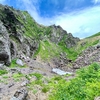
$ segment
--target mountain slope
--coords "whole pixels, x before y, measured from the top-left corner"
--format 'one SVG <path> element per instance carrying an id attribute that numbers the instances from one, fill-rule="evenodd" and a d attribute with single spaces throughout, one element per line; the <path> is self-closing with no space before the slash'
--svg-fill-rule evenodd
<path id="1" fill-rule="evenodd" d="M 14 8 L 6 6 L 0 5 L 0 20 L 2 24 L 1 23 L 1 28 L 4 27 L 4 29 L 2 33 L 5 31 L 8 31 L 5 33 L 9 36 L 8 37 L 6 36 L 9 42 L 7 45 L 8 45 L 8 49 L 3 52 L 7 52 L 7 53 L 9 60 L 7 61 L 11 62 L 11 59 L 18 57 L 24 56 L 33 57 L 39 55 L 42 60 L 45 60 L 54 57 L 59 57 L 61 53 L 65 53 L 64 52 L 63 48 L 59 49 L 60 45 L 62 47 L 68 48 L 72 47 L 77 44 L 77 42 L 80 40 L 77 38 L 73 37 L 71 33 L 68 33 L 59 26 L 57 26 L 53 25 L 48 27 L 41 25 L 40 25 L 37 23 L 35 21 L 28 13 L 27 11 L 23 11 L 15 10 Z M 49 48 L 48 44 L 50 44 L 50 52 L 47 47 L 48 46 Z M 42 48 L 46 49 L 45 50 L 43 55 L 42 52 L 43 54 L 43 49 Z M 0 50 L 1 54 L 2 54 L 3 50 Z M 0 45 L 0 47 L 3 47 L 3 45 Z M 1 38 L 0 41 L 2 41 L 3 42 Z M 55 49 L 53 48 L 54 46 L 55 48 Z M 40 48 L 41 46 L 41 50 Z"/>
<path id="2" fill-rule="evenodd" d="M 54 25 L 48 26 L 44 26 L 39 24 L 29 15 L 27 11 L 25 11 L 15 10 L 14 8 L 7 6 L 0 5 L 0 99 L 3 100 L 13 100 L 17 99 L 24 100 L 58 100 L 67 100 L 65 99 L 72 100 L 84 99 L 91 100 L 95 98 L 95 96 L 99 96 L 100 91 L 99 90 L 99 83 L 100 77 L 99 72 L 100 74 L 100 68 L 99 63 L 97 63 L 91 64 L 94 62 L 100 62 L 100 33 L 98 33 L 94 35 L 84 39 L 80 40 L 79 38 L 73 37 L 71 33 L 68 33 L 59 26 Z M 64 73 L 70 73 L 62 76 L 57 75 L 55 71 L 52 69 L 57 69 Z M 79 74 L 75 75 L 78 68 L 79 70 L 80 68 Z M 67 72 L 65 72 L 61 71 L 60 69 L 62 69 Z M 86 67 L 82 69 L 80 69 L 82 67 Z M 86 66 L 91 65 L 88 67 Z"/>

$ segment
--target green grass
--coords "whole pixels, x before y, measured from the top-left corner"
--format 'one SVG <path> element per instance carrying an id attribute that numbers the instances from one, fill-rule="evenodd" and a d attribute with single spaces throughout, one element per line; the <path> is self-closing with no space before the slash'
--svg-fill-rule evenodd
<path id="1" fill-rule="evenodd" d="M 45 31 L 45 33 L 48 37 L 51 33 L 52 29 L 51 27 L 47 27 Z"/>
<path id="2" fill-rule="evenodd" d="M 19 78 L 23 77 L 23 74 L 19 73 L 14 73 L 13 76 L 13 78 Z"/>
<path id="3" fill-rule="evenodd" d="M 0 70 L 0 75 L 3 75 L 8 73 L 7 70 Z"/>
<path id="4" fill-rule="evenodd" d="M 21 78 L 25 76 L 21 73 L 15 73 L 12 75 L 13 79 L 17 82 L 20 81 Z"/>
<path id="5" fill-rule="evenodd" d="M 89 66 L 85 68 L 80 69 L 77 73 L 77 77 L 73 79 L 68 82 L 63 80 L 58 81 L 58 84 L 54 85 L 51 95 L 49 96 L 49 100 L 94 100 L 95 97 L 100 96 L 100 64 L 96 63 L 94 63 Z"/>
<path id="6" fill-rule="evenodd" d="M 52 43 L 48 40 L 44 40 L 46 41 L 40 41 L 40 45 L 38 50 L 37 53 L 38 51 L 37 55 L 40 56 L 41 59 L 45 61 L 45 60 L 49 60 L 48 61 L 53 58 L 55 57 L 59 57 L 61 50 L 56 44 Z"/>
<path id="7" fill-rule="evenodd" d="M 23 28 L 24 33 L 25 32 L 23 35 L 32 39 L 36 38 L 35 39 L 37 40 L 40 39 L 40 36 L 44 36 L 44 32 L 45 32 L 47 28 L 41 25 L 38 25 L 35 21 L 30 15 L 27 11 L 22 11 L 21 13 L 23 14 L 20 14 L 24 16 L 24 19 L 23 17 L 19 15 L 18 17 L 17 15 L 17 19 L 22 23 L 24 27 Z"/>
<path id="8" fill-rule="evenodd" d="M 45 85 L 44 87 L 43 85 L 42 91 L 43 93 L 47 93 L 50 89 L 50 87 L 49 87 Z"/>
<path id="9" fill-rule="evenodd" d="M 62 77 L 60 76 L 56 76 L 51 79 L 53 80 L 56 81 L 54 80 L 58 81 L 62 79 Z"/>
<path id="10" fill-rule="evenodd" d="M 34 89 L 33 92 L 33 94 L 35 94 L 39 91 L 38 90 Z"/>
<path id="11" fill-rule="evenodd" d="M 36 76 L 37 80 L 39 80 L 43 78 L 43 75 L 39 73 L 32 73 L 28 75 L 31 76 Z"/>
<path id="12" fill-rule="evenodd" d="M 100 65 L 98 63 L 94 63 L 92 64 L 91 65 L 81 69 L 77 71 L 77 73 L 76 78 L 73 79 L 69 81 L 65 81 L 67 80 L 63 79 L 63 76 L 62 77 L 60 76 L 54 76 L 54 77 L 50 79 L 46 79 L 48 80 L 48 84 L 43 82 L 42 80 L 43 76 L 40 75 L 42 74 L 37 73 L 33 73 L 28 76 L 32 76 L 30 77 L 35 76 L 36 76 L 38 80 L 32 81 L 27 85 L 29 89 L 33 91 L 33 94 L 35 94 L 39 91 L 35 90 L 34 91 L 34 86 L 38 86 L 37 85 L 41 86 L 41 90 L 43 93 L 47 93 L 47 92 L 51 91 L 49 96 L 49 100 L 94 100 L 95 97 L 99 96 L 100 92 Z M 69 76 L 64 76 L 64 77 L 68 77 Z"/>
<path id="13" fill-rule="evenodd" d="M 8 79 L 10 77 L 6 75 L 3 76 L 4 79 Z"/>
<path id="14" fill-rule="evenodd" d="M 35 91 L 34 90 L 34 86 L 37 85 L 42 86 L 43 84 L 43 80 L 42 82 L 43 75 L 39 73 L 33 73 L 29 74 L 29 76 L 33 77 L 31 76 L 36 76 L 37 79 L 33 81 L 30 82 L 27 86 L 29 89 L 34 91 L 33 94 Z"/>
<path id="15" fill-rule="evenodd" d="M 16 60 L 17 59 L 13 59 L 11 62 L 11 64 L 12 65 L 8 66 L 12 68 L 17 67 Z"/>

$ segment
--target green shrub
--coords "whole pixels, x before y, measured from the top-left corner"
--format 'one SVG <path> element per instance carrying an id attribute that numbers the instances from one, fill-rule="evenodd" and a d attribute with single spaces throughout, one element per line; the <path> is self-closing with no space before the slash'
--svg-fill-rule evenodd
<path id="1" fill-rule="evenodd" d="M 66 81 L 59 81 L 57 85 L 56 85 L 52 91 L 52 93 L 49 98 L 49 100 L 95 100 L 93 99 L 97 96 L 100 96 L 100 64 L 96 63 L 93 63 L 93 64 L 85 68 L 80 69 L 77 73 L 77 77 L 73 79 L 68 82 Z"/>
<path id="2" fill-rule="evenodd" d="M 47 93 L 50 89 L 48 86 L 44 86 L 42 89 L 43 94 L 44 93 Z"/>

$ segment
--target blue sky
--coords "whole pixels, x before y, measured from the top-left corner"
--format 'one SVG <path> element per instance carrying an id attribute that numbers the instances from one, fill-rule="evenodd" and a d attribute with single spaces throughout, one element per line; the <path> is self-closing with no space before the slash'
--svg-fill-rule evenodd
<path id="1" fill-rule="evenodd" d="M 53 25 L 51 24 L 59 25 L 69 33 L 72 33 L 74 36 L 82 38 L 89 36 L 95 33 L 100 32 L 100 0 L 0 0 L 1 5 L 2 4 L 6 4 L 12 6 L 17 9 L 26 10 L 30 13 L 33 18 L 39 23 L 45 25 Z"/>

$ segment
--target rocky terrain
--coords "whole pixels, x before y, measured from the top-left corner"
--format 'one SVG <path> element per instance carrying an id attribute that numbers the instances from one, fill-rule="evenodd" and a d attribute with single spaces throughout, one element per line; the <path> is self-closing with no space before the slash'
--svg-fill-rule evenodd
<path id="1" fill-rule="evenodd" d="M 70 33 L 68 33 L 59 26 L 52 25 L 50 26 L 46 26 L 40 25 L 29 15 L 27 11 L 25 11 L 15 10 L 14 8 L 7 6 L 0 5 L 0 100 L 48 100 L 48 97 L 51 92 L 52 88 L 51 84 L 58 83 L 55 80 L 51 81 L 53 77 L 57 77 L 55 76 L 60 73 L 55 70 L 55 69 L 59 69 L 59 71 L 65 75 L 65 76 L 61 76 L 68 82 L 71 78 L 75 77 L 75 71 L 80 68 L 91 64 L 94 62 L 100 62 L 100 45 L 99 43 L 100 37 L 99 33 L 91 37 L 81 40 L 79 38 L 75 37 Z M 48 83 L 51 83 L 48 88 Z M 67 77 L 65 73 L 68 73 Z"/>

